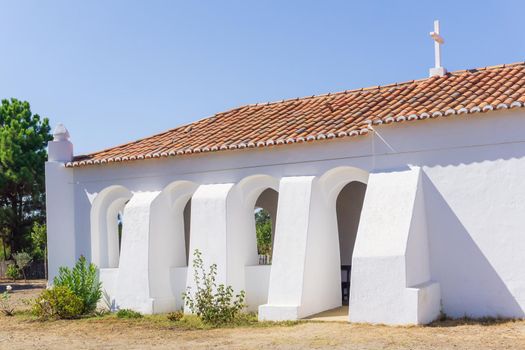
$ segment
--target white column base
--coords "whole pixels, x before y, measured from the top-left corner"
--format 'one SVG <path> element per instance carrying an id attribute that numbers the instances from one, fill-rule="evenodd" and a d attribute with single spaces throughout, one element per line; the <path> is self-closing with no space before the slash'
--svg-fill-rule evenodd
<path id="1" fill-rule="evenodd" d="M 175 297 L 166 297 L 164 298 L 157 298 L 151 299 L 152 303 L 152 312 L 150 313 L 154 314 L 167 313 L 177 311 L 177 298 Z"/>
<path id="2" fill-rule="evenodd" d="M 258 319 L 260 321 L 284 321 L 297 320 L 301 318 L 299 311 L 299 306 L 273 305 L 266 304 L 259 306 Z"/>
<path id="3" fill-rule="evenodd" d="M 439 283 L 430 281 L 422 285 L 406 289 L 416 295 L 417 303 L 417 314 L 413 318 L 416 324 L 427 324 L 437 319 L 441 312 L 441 302 L 440 285 Z"/>

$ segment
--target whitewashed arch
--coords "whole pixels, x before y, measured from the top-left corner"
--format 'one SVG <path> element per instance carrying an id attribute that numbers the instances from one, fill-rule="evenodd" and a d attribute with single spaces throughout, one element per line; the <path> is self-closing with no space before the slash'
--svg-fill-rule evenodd
<path id="1" fill-rule="evenodd" d="M 255 227 L 254 209 L 256 202 L 259 197 L 266 189 L 270 188 L 278 192 L 279 186 L 279 181 L 274 177 L 267 175 L 252 175 L 241 180 L 236 186 L 236 196 L 231 198 L 233 202 L 231 206 L 235 214 L 232 218 L 235 220 L 238 232 L 237 237 L 238 243 L 234 249 L 238 249 L 241 253 L 238 255 L 242 257 L 243 265 L 254 265 L 258 264 L 257 244 L 256 240 Z"/>
<path id="2" fill-rule="evenodd" d="M 279 180 L 271 176 L 267 175 L 251 175 L 241 180 L 236 186 L 240 192 L 244 204 L 248 207 L 253 208 L 258 198 L 263 191 L 270 188 L 278 192 L 279 188 Z"/>
<path id="3" fill-rule="evenodd" d="M 181 303 L 181 292 L 185 287 L 186 277 L 183 272 L 178 275 L 176 269 L 187 266 L 187 240 L 185 229 L 184 211 L 198 185 L 189 181 L 175 181 L 164 188 L 151 205 L 149 248 L 149 279 L 151 296 L 161 302 L 165 298 L 167 304 L 173 297 L 178 307 Z"/>
<path id="4" fill-rule="evenodd" d="M 267 175 L 253 175 L 245 178 L 239 182 L 237 186 L 240 192 L 241 198 L 244 208 L 250 211 L 251 218 L 254 219 L 253 215 L 253 208 L 255 207 L 258 200 L 263 193 L 264 192 L 269 189 L 273 190 L 278 193 L 279 191 L 279 180 L 271 176 Z M 273 223 L 275 226 L 276 216 L 276 209 L 272 216 Z M 253 220 L 253 225 L 250 226 L 254 229 L 255 223 Z"/>
<path id="5" fill-rule="evenodd" d="M 329 203 L 334 203 L 338 195 L 343 188 L 345 186 L 351 182 L 356 181 L 367 184 L 369 175 L 367 171 L 354 167 L 344 166 L 342 167 L 337 167 L 326 172 L 319 178 L 320 185 L 321 185 L 325 194 L 326 198 Z"/>
<path id="6" fill-rule="evenodd" d="M 126 203 L 130 200 L 133 195 L 126 187 L 115 185 L 106 188 L 96 195 L 93 201 L 90 213 L 91 233 L 91 261 L 100 268 L 117 268 L 119 264 L 119 245 L 117 216 L 123 209 Z"/>

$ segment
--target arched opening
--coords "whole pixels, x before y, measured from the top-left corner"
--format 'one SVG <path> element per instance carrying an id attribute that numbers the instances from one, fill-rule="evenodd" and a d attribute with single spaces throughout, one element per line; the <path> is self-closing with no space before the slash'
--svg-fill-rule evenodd
<path id="1" fill-rule="evenodd" d="M 343 305 L 348 305 L 350 293 L 350 281 L 353 249 L 355 244 L 366 187 L 366 184 L 356 181 L 352 181 L 344 186 L 339 193 L 336 200 L 336 211 L 340 253 L 341 275 L 341 292 Z"/>
<path id="2" fill-rule="evenodd" d="M 98 194 L 93 201 L 90 215 L 91 229 L 91 261 L 101 269 L 108 268 L 118 268 L 119 264 L 121 239 L 125 227 L 123 214 L 125 206 L 132 196 L 132 193 L 124 187 L 120 186 L 112 186 L 105 189 Z"/>
<path id="3" fill-rule="evenodd" d="M 275 231 L 277 210 L 278 196 L 278 192 L 271 188 L 266 188 L 259 196 L 255 204 L 254 212 L 255 220 L 255 230 L 257 242 L 257 250 L 259 258 L 258 261 L 260 265 L 267 265 L 271 264 Z"/>
<path id="4" fill-rule="evenodd" d="M 301 294 L 300 315 L 318 317 L 319 314 L 329 310 L 330 317 L 338 316 L 342 320 L 348 317 L 348 310 L 347 306 L 341 307 L 349 301 L 352 251 L 358 229 L 359 222 L 366 184 L 368 180 L 368 173 L 364 170 L 352 167 L 337 167 L 323 174 L 314 185 L 312 199 L 308 208 L 308 236 Z"/>
<path id="5" fill-rule="evenodd" d="M 241 180 L 236 186 L 230 197 L 231 212 L 235 212 L 236 216 L 232 216 L 232 221 L 235 225 L 231 227 L 230 231 L 232 246 L 229 256 L 229 283 L 237 290 L 246 290 L 246 301 L 249 311 L 256 311 L 259 305 L 267 303 L 271 264 L 277 209 L 279 180 L 267 175 L 252 175 Z M 259 236 L 257 230 L 259 225 Z"/>

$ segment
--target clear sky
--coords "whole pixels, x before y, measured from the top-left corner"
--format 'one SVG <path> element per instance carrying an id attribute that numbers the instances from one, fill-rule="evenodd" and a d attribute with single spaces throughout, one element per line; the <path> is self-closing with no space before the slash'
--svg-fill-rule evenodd
<path id="1" fill-rule="evenodd" d="M 420 0 L 404 1 L 258 0 L 160 1 L 150 0 L 136 1 L 96 0 L 84 1 L 0 0 L 0 98 L 16 97 L 31 102 L 33 112 L 50 118 L 52 125 L 62 121 L 70 131 L 76 154 L 98 150 L 150 135 L 248 103 L 264 102 L 424 78 L 433 64 L 433 43 L 429 36 L 435 17 L 441 21 L 441 30 L 446 42 L 443 48 L 443 65 L 450 71 L 525 60 L 525 0 L 432 1 Z"/>

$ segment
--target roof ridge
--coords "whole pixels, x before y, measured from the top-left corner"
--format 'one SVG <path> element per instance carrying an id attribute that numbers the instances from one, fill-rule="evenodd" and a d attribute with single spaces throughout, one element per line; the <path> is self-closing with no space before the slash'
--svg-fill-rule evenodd
<path id="1" fill-rule="evenodd" d="M 414 98 L 435 86 L 451 86 L 460 85 L 472 75 L 494 70 L 501 70 L 497 74 L 500 80 L 497 84 L 502 84 L 501 79 L 509 73 L 502 70 L 525 66 L 525 62 L 513 63 L 452 71 L 441 77 L 432 77 L 329 93 L 285 99 L 278 101 L 242 105 L 187 123 L 182 124 L 162 132 L 86 154 L 76 156 L 74 162 L 98 158 L 106 158 L 105 153 L 143 154 L 147 158 L 164 150 L 177 153 L 192 148 L 207 150 L 219 147 L 233 147 L 240 142 L 241 148 L 245 147 L 244 142 L 223 135 L 219 146 L 202 135 L 211 128 L 217 130 L 215 125 L 225 118 L 227 125 L 245 125 L 239 120 L 248 117 L 263 120 L 268 117 L 274 118 L 283 109 L 293 111 L 296 105 L 286 105 L 267 109 L 263 107 L 294 102 L 299 102 L 294 117 L 285 124 L 290 124 L 290 131 L 279 130 L 283 137 L 303 139 L 301 128 L 293 129 L 299 126 L 298 117 L 305 109 L 315 110 L 324 118 L 329 118 L 329 114 L 335 111 L 331 108 L 327 115 L 319 110 L 319 104 L 325 104 L 328 97 L 351 95 L 347 97 L 336 98 L 336 104 L 349 100 L 357 110 L 350 117 L 359 116 L 358 120 L 353 121 L 343 116 L 340 108 L 335 118 L 339 118 L 337 123 L 332 122 L 320 124 L 321 132 L 330 136 L 344 134 L 363 123 L 384 121 L 388 123 L 391 119 L 390 114 L 397 114 L 400 120 L 413 118 L 421 112 L 421 104 L 434 98 L 428 96 L 423 100 L 411 105 Z M 483 111 L 508 107 L 523 106 L 525 102 L 525 93 L 519 92 L 523 97 L 512 97 L 511 101 L 506 95 L 480 100 L 464 100 L 465 105 L 458 113 L 469 113 L 468 110 L 476 111 L 482 108 Z M 261 135 L 245 129 L 244 134 L 233 137 L 243 137 L 249 148 L 254 142 L 259 145 Z M 435 105 L 424 107 L 428 110 L 422 115 L 437 114 L 432 107 L 446 108 Z M 373 101 L 375 105 L 373 115 L 369 115 L 370 106 L 362 105 Z M 524 75 L 520 73 L 520 87 L 525 87 Z M 448 106 L 448 110 L 439 112 L 450 116 L 453 106 Z M 151 138 L 153 143 L 145 149 L 143 147 Z M 395 109 L 384 116 L 380 111 L 389 112 L 384 109 Z M 494 83 L 491 73 L 490 78 L 485 85 Z M 348 120 L 341 122 L 343 117 Z M 192 131 L 198 132 L 192 136 Z M 360 117 L 363 113 L 365 120 Z M 350 129 L 341 129 L 343 126 Z M 472 107 L 474 102 L 477 107 Z"/>
<path id="2" fill-rule="evenodd" d="M 307 96 L 291 98 L 279 100 L 246 104 L 236 107 L 230 109 L 216 114 L 224 114 L 229 113 L 241 108 L 263 106 L 289 102 L 305 100 L 322 97 L 325 97 L 344 94 L 359 93 L 364 91 L 379 90 L 386 88 L 396 87 L 419 83 L 424 81 L 428 81 L 435 78 L 431 76 L 426 78 L 414 79 L 401 82 L 390 83 L 383 85 L 379 85 L 352 89 L 329 93 L 317 94 Z M 465 73 L 472 73 L 478 71 L 493 70 L 503 68 L 508 68 L 523 65 L 525 66 L 525 61 L 514 62 L 514 63 L 489 66 L 452 71 L 447 73 L 444 77 L 456 76 Z M 434 77 L 437 79 L 441 78 L 443 77 Z"/>

